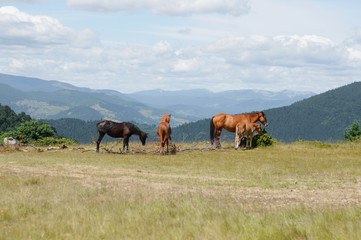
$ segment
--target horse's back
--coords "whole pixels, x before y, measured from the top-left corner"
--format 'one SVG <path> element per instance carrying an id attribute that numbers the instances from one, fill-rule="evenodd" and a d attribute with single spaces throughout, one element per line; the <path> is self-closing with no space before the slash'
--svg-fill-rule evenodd
<path id="1" fill-rule="evenodd" d="M 112 137 L 122 137 L 130 132 L 133 124 L 132 124 L 128 122 L 116 122 L 107 120 L 103 120 L 105 121 L 102 121 L 97 124 L 97 128 L 98 132 L 103 133 L 105 133 Z"/>
<path id="2" fill-rule="evenodd" d="M 240 117 L 239 116 L 241 115 L 235 115 L 220 113 L 222 114 L 218 114 L 213 117 L 213 122 L 216 128 L 218 129 L 223 128 L 230 132 L 235 132 L 236 130 L 236 126 L 239 121 Z"/>
<path id="3" fill-rule="evenodd" d="M 112 121 L 104 120 L 105 121 L 98 122 L 96 126 L 96 127 L 98 131 L 98 132 L 102 132 L 106 133 L 111 126 L 113 122 Z"/>
<path id="4" fill-rule="evenodd" d="M 171 133 L 171 128 L 169 123 L 165 122 L 161 122 L 159 125 L 159 126 L 157 130 L 158 135 L 161 136 L 170 135 Z"/>

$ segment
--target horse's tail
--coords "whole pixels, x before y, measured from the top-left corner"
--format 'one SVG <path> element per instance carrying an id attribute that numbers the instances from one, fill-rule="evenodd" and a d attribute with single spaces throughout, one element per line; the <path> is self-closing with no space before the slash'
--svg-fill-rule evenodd
<path id="1" fill-rule="evenodd" d="M 215 126 L 213 120 L 214 116 L 213 116 L 210 122 L 210 138 L 212 146 L 214 142 L 215 132 Z"/>

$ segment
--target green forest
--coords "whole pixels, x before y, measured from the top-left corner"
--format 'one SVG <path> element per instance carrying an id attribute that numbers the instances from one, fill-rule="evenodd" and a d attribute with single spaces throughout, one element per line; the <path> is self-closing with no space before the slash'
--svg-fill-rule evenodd
<path id="1" fill-rule="evenodd" d="M 0 103 L 0 133 L 10 131 L 15 129 L 15 127 L 26 121 L 30 121 L 31 119 L 31 117 L 23 112 L 19 113 L 21 114 L 17 114 L 8 106 L 2 106 Z"/>

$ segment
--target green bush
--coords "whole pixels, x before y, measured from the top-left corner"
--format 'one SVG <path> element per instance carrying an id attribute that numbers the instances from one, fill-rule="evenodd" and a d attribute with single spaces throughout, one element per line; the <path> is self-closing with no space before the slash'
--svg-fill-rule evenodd
<path id="1" fill-rule="evenodd" d="M 19 125 L 13 133 L 15 138 L 16 139 L 24 143 L 27 143 L 31 141 L 36 141 L 43 138 L 47 137 L 51 137 L 55 135 L 56 133 L 48 124 L 42 123 L 39 124 L 38 122 L 34 120 L 29 120 Z"/>
<path id="2" fill-rule="evenodd" d="M 270 146 L 274 144 L 275 142 L 275 141 L 271 136 L 266 133 L 264 133 L 258 136 L 260 137 L 258 138 L 256 144 L 257 142 L 257 146 Z"/>
<path id="3" fill-rule="evenodd" d="M 79 143 L 75 140 L 69 139 L 59 137 L 54 128 L 47 124 L 42 122 L 38 122 L 34 120 L 30 120 L 23 123 L 18 126 L 14 131 L 2 133 L 0 135 L 0 140 L 3 142 L 4 137 L 13 137 L 19 141 L 23 143 L 33 143 L 37 145 L 43 146 L 54 145 L 60 145 L 64 144 L 69 145 L 73 145 Z"/>
<path id="4" fill-rule="evenodd" d="M 345 131 L 344 136 L 346 140 L 350 141 L 354 141 L 361 138 L 361 132 L 359 124 L 356 120 L 351 127 Z"/>

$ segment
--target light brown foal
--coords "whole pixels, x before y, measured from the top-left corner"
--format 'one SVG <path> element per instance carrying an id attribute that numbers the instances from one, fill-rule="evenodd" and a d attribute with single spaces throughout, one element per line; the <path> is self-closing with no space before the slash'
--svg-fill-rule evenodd
<path id="1" fill-rule="evenodd" d="M 247 150 L 248 142 L 250 142 L 250 150 L 252 147 L 252 141 L 254 132 L 256 131 L 260 134 L 262 134 L 262 128 L 260 124 L 249 122 L 241 122 L 236 125 L 235 150 L 236 149 L 238 149 L 241 142 L 241 140 L 244 136 L 245 135 L 247 136 L 246 143 L 246 148 Z"/>

